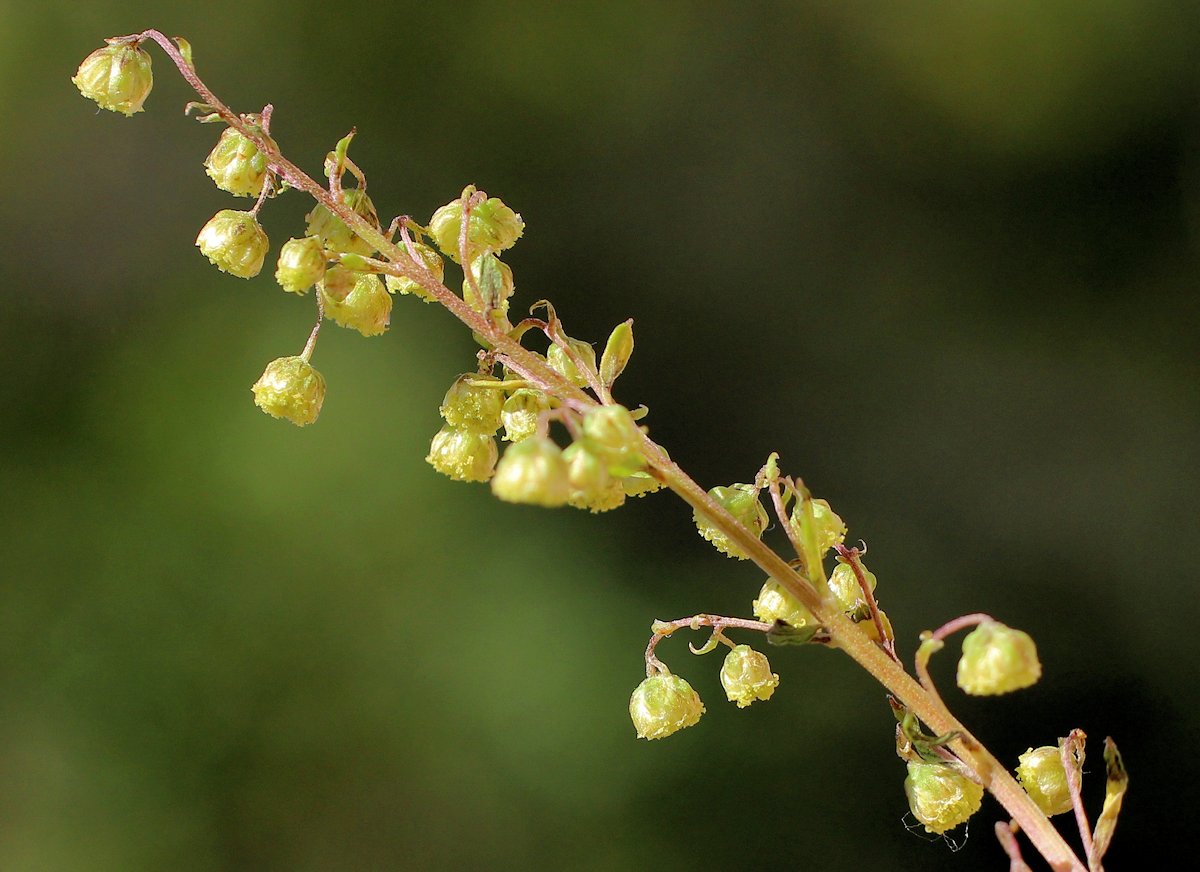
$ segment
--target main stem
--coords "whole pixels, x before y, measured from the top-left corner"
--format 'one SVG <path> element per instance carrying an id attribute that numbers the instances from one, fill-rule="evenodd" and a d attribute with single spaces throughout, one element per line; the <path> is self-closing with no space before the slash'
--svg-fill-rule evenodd
<path id="1" fill-rule="evenodd" d="M 992 793 L 1056 872 L 1088 872 L 1083 864 L 1012 776 L 937 699 L 933 697 L 841 612 L 829 609 L 814 588 L 769 547 L 753 535 L 666 455 L 660 446 L 643 433 L 642 452 L 650 466 L 658 471 L 669 488 L 691 507 L 705 515 L 759 567 L 812 612 L 836 644 L 924 722 L 936 734 L 959 733 L 948 746 L 968 767 L 981 784 Z M 549 387 L 559 396 L 585 408 L 600 404 L 549 366 L 543 357 L 530 351 L 472 308 L 375 227 L 332 196 L 329 191 L 284 157 L 277 146 L 230 109 L 199 78 L 171 40 L 156 30 L 147 30 L 135 38 L 154 40 L 172 59 L 185 79 L 225 122 L 252 141 L 267 158 L 269 167 L 293 187 L 308 193 L 384 256 L 388 273 L 415 280 L 470 329 Z"/>

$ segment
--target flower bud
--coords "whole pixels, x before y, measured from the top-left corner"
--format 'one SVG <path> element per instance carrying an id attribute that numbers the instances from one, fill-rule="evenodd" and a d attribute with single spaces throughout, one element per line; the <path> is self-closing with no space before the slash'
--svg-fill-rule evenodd
<path id="1" fill-rule="evenodd" d="M 472 261 L 470 267 L 470 274 L 476 280 L 474 285 L 465 277 L 462 286 L 464 301 L 478 313 L 490 316 L 499 323 L 502 319 L 506 320 L 509 302 L 515 291 L 512 269 L 493 255 L 485 253 Z"/>
<path id="2" fill-rule="evenodd" d="M 433 302 L 435 298 L 419 283 L 406 277 L 387 275 L 385 279 L 386 285 L 389 292 L 415 296 L 426 302 Z M 418 258 L 439 282 L 443 281 L 444 275 L 444 263 L 440 255 L 429 246 L 419 242 L 413 242 L 413 248 Z M 401 249 L 406 250 L 402 244 Z"/>
<path id="3" fill-rule="evenodd" d="M 720 674 L 720 679 L 729 700 L 736 703 L 740 709 L 746 707 L 757 700 L 769 700 L 779 682 L 779 676 L 771 672 L 767 656 L 742 643 L 736 646 L 726 655 Z"/>
<path id="4" fill-rule="evenodd" d="M 638 737 L 650 740 L 663 738 L 697 723 L 705 709 L 698 695 L 684 679 L 671 674 L 660 673 L 642 681 L 631 696 L 630 713 Z"/>
<path id="5" fill-rule="evenodd" d="M 326 258 L 319 238 L 312 236 L 290 239 L 281 247 L 275 275 L 276 280 L 285 291 L 304 295 L 309 288 L 324 278 L 326 270 Z"/>
<path id="6" fill-rule="evenodd" d="M 384 334 L 389 324 L 392 300 L 378 276 L 367 273 L 355 273 L 342 267 L 333 267 L 326 271 L 325 277 L 317 287 L 322 295 L 325 314 L 340 326 L 356 330 L 366 337 Z M 352 276 L 354 281 L 348 292 L 344 290 L 347 276 Z"/>
<path id="7" fill-rule="evenodd" d="M 586 436 L 565 448 L 563 458 L 567 465 L 570 488 L 568 502 L 573 507 L 587 509 L 595 513 L 611 510 L 624 504 L 625 494 L 620 482 L 610 476 L 605 459 Z"/>
<path id="8" fill-rule="evenodd" d="M 1072 800 L 1059 747 L 1044 746 L 1036 749 L 1029 749 L 1019 757 L 1019 764 L 1016 770 L 1017 778 L 1026 792 L 1043 813 L 1051 816 L 1072 810 Z"/>
<path id="9" fill-rule="evenodd" d="M 967 693 L 973 695 L 998 695 L 1032 686 L 1041 676 L 1041 667 L 1034 642 L 1028 634 L 994 621 L 988 621 L 979 625 L 964 638 L 957 670 L 957 684 Z"/>
<path id="10" fill-rule="evenodd" d="M 866 605 L 859 582 L 852 566 L 846 563 L 839 563 L 832 572 L 827 582 L 829 588 L 832 592 L 840 610 L 844 612 L 852 612 Z M 876 575 L 862 566 L 863 573 L 870 589 L 874 591 L 877 585 Z"/>
<path id="11" fill-rule="evenodd" d="M 469 259 L 473 260 L 482 252 L 501 251 L 511 247 L 522 234 L 524 226 L 521 216 L 509 208 L 499 198 L 488 198 L 470 211 L 467 234 Z M 455 262 L 460 262 L 459 241 L 462 224 L 462 199 L 457 199 L 436 210 L 429 222 L 429 229 L 438 248 Z M 470 186 L 463 194 L 470 196 L 476 190 Z"/>
<path id="12" fill-rule="evenodd" d="M 501 412 L 504 401 L 503 390 L 479 386 L 471 382 L 499 382 L 493 376 L 475 373 L 459 376 L 447 392 L 439 410 L 441 415 L 450 425 L 466 430 L 491 435 L 499 428 Z"/>
<path id="13" fill-rule="evenodd" d="M 513 442 L 519 442 L 533 435 L 536 431 L 539 415 L 550 408 L 549 398 L 542 392 L 537 390 L 522 388 L 514 392 L 502 405 L 501 419 L 505 429 L 504 439 Z"/>
<path id="14" fill-rule="evenodd" d="M 495 441 L 491 434 L 460 429 L 447 424 L 433 438 L 429 454 L 425 459 L 439 472 L 457 481 L 485 482 L 491 478 L 495 468 L 499 452 Z"/>
<path id="15" fill-rule="evenodd" d="M 735 484 L 729 487 L 715 487 L 708 491 L 708 495 L 729 511 L 740 524 L 748 529 L 756 538 L 761 536 L 767 525 L 768 517 L 758 498 L 758 489 L 752 484 Z M 700 534 L 720 551 L 728 556 L 738 559 L 747 559 L 748 555 L 743 552 L 740 547 L 715 525 L 711 519 L 697 509 L 692 516 Z"/>
<path id="16" fill-rule="evenodd" d="M 567 466 L 557 445 L 548 437 L 536 435 L 508 446 L 498 464 L 491 484 L 494 495 L 505 501 L 553 507 L 564 505 L 568 501 L 569 487 Z"/>
<path id="17" fill-rule="evenodd" d="M 327 209 L 324 205 L 319 204 L 306 216 L 307 224 L 306 236 L 319 236 L 327 248 L 337 253 L 348 253 L 370 256 L 375 250 L 374 245 L 352 232 L 343 221 Z M 372 202 L 363 189 L 359 188 L 342 189 L 340 199 L 342 203 L 377 229 L 379 225 L 377 213 Z"/>
<path id="18" fill-rule="evenodd" d="M 80 65 L 72 81 L 84 96 L 96 102 L 102 108 L 130 116 L 140 110 L 153 85 L 151 57 L 134 42 L 110 41 L 108 45 L 92 52 Z"/>
<path id="19" fill-rule="evenodd" d="M 773 579 L 768 578 L 757 597 L 752 604 L 753 613 L 762 621 L 770 623 L 779 620 L 793 627 L 800 628 L 815 623 L 815 618 L 807 608 Z"/>
<path id="20" fill-rule="evenodd" d="M 627 497 L 641 497 L 658 491 L 666 487 L 665 483 L 647 471 L 638 471 L 620 479 L 621 485 Z"/>
<path id="21" fill-rule="evenodd" d="M 326 387 L 324 378 L 301 356 L 278 358 L 269 363 L 262 375 L 252 387 L 255 404 L 265 412 L 277 418 L 284 418 L 299 426 L 305 426 L 316 421 L 323 403 Z"/>
<path id="22" fill-rule="evenodd" d="M 587 376 L 579 370 L 575 363 L 559 345 L 554 344 L 548 349 L 547 360 L 550 366 L 569 381 L 579 387 L 587 387 L 589 383 Z M 594 348 L 588 343 L 574 339 L 568 339 L 568 344 L 575 355 L 582 360 L 584 364 L 590 371 L 595 372 L 596 368 L 596 357 Z"/>
<path id="23" fill-rule="evenodd" d="M 217 143 L 204 162 L 206 173 L 219 188 L 237 196 L 257 196 L 261 194 L 268 170 L 266 158 L 252 141 L 234 128 L 228 127 L 222 133 Z"/>
<path id="24" fill-rule="evenodd" d="M 195 243 L 209 260 L 221 270 L 237 277 L 250 278 L 257 275 L 260 271 L 269 248 L 268 237 L 253 213 L 234 210 L 220 210 L 201 230 Z"/>
<path id="25" fill-rule="evenodd" d="M 941 834 L 964 823 L 981 808 L 983 788 L 965 776 L 951 764 L 913 760 L 907 763 L 908 774 L 903 784 L 912 813 L 924 826 L 927 832 Z"/>
<path id="26" fill-rule="evenodd" d="M 806 554 L 810 561 L 821 562 L 831 547 L 844 541 L 847 528 L 839 516 L 834 513 L 825 499 L 798 499 L 790 515 L 790 524 L 801 542 L 811 542 L 815 549 L 815 553 Z"/>
<path id="27" fill-rule="evenodd" d="M 640 451 L 642 435 L 628 409 L 619 405 L 602 405 L 590 409 L 585 415 L 583 421 L 583 432 L 592 442 L 597 451 L 601 452 L 609 466 L 609 473 L 615 477 L 623 478 L 644 469 L 646 464 Z"/>

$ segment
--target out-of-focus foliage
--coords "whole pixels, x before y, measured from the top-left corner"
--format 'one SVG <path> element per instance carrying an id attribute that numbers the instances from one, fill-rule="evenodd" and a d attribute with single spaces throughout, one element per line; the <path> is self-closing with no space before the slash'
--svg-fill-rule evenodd
<path id="1" fill-rule="evenodd" d="M 982 822 L 960 855 L 904 832 L 903 764 L 892 755 L 892 719 L 876 686 L 835 655 L 799 647 L 770 652 L 782 684 L 768 707 L 725 704 L 716 669 L 672 639 L 658 651 L 706 700 L 704 722 L 664 742 L 636 743 L 626 710 L 651 620 L 704 611 L 748 615 L 762 577 L 703 546 L 685 509 L 658 493 L 601 516 L 499 504 L 484 487 L 450 483 L 423 462 L 446 387 L 471 364 L 472 341 L 435 307 L 398 297 L 385 338 L 327 330 L 314 360 L 329 384 L 320 422 L 301 431 L 255 410 L 249 388 L 268 360 L 301 351 L 313 303 L 281 292 L 267 274 L 243 283 L 213 270 L 191 243 L 209 216 L 237 202 L 214 188 L 201 167 L 218 133 L 181 118 L 188 92 L 156 53 L 156 89 L 135 119 L 95 114 L 68 79 L 103 38 L 152 26 L 188 37 L 206 80 L 243 112 L 274 102 L 273 135 L 310 172 L 349 127 L 383 221 L 404 210 L 422 220 L 471 182 L 517 208 L 529 225 L 512 258 L 520 307 L 550 296 L 572 334 L 598 341 L 632 315 L 639 343 L 616 397 L 650 406 L 652 431 L 705 486 L 748 479 L 773 449 L 868 542 L 880 598 L 909 657 L 918 631 L 965 611 L 985 610 L 1035 637 L 1046 671 L 1036 688 L 999 699 L 959 699 L 948 655 L 938 674 L 957 711 L 1008 761 L 1077 727 L 1118 738 L 1134 781 L 1109 860 L 1120 869 L 1151 844 L 1172 851 L 1163 809 L 1196 806 L 1196 767 L 1178 752 L 1197 736 L 1195 634 L 1199 418 L 1197 380 L 1198 13 L 1189 2 L 715 4 L 694 2 L 372 4 L 223 0 L 170 10 L 149 2 L 0 3 L 0 154 L 7 178 L 0 216 L 5 271 L 0 363 L 0 869 L 56 870 L 604 869 L 793 866 L 819 855 L 825 869 L 998 869 L 1003 861 Z M 275 244 L 302 233 L 307 204 L 294 192 L 267 206 L 262 221 Z"/>

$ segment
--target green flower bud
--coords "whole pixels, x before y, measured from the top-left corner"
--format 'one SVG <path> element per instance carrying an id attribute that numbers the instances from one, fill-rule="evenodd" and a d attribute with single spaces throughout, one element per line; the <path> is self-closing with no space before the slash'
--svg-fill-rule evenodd
<path id="1" fill-rule="evenodd" d="M 309 288 L 324 278 L 326 270 L 326 258 L 319 238 L 311 236 L 290 239 L 281 247 L 275 275 L 276 280 L 285 291 L 304 295 Z"/>
<path id="2" fill-rule="evenodd" d="M 827 583 L 837 602 L 841 611 L 846 612 L 852 612 L 866 605 L 862 594 L 862 590 L 852 567 L 845 563 L 838 563 L 831 574 Z M 877 580 L 875 575 L 862 566 L 864 576 L 868 583 L 869 588 L 874 591 L 877 585 Z"/>
<path id="3" fill-rule="evenodd" d="M 705 710 L 699 696 L 685 680 L 672 674 L 658 674 L 645 679 L 635 690 L 630 699 L 630 714 L 637 733 L 637 737 L 652 740 L 665 737 L 696 724 Z"/>
<path id="4" fill-rule="evenodd" d="M 306 236 L 319 236 L 329 250 L 339 253 L 348 253 L 370 256 L 375 250 L 374 245 L 352 232 L 342 220 L 328 210 L 325 206 L 319 204 L 306 216 L 307 224 Z M 342 189 L 341 198 L 342 203 L 377 229 L 379 225 L 377 213 L 372 202 L 363 189 L 359 188 Z"/>
<path id="5" fill-rule="evenodd" d="M 726 508 L 738 522 L 748 529 L 756 538 L 761 536 L 767 525 L 768 517 L 758 498 L 758 490 L 754 485 L 744 484 L 735 484 L 729 487 L 715 487 L 708 491 L 709 496 Z M 734 541 L 730 539 L 702 512 L 695 510 L 693 517 L 700 534 L 720 551 L 728 556 L 738 559 L 744 559 L 748 557 Z"/>
<path id="6" fill-rule="evenodd" d="M 568 502 L 573 507 L 587 509 L 595 513 L 611 510 L 623 504 L 625 500 L 625 493 L 619 481 L 610 476 L 604 455 L 585 437 L 569 446 L 563 451 L 563 458 L 567 465 L 570 488 Z"/>
<path id="7" fill-rule="evenodd" d="M 356 330 L 366 337 L 384 334 L 389 324 L 392 300 L 378 276 L 367 273 L 355 273 L 342 267 L 333 267 L 328 270 L 318 289 L 322 295 L 325 314 L 340 326 Z M 354 282 L 348 292 L 344 292 L 346 275 L 354 276 Z"/>
<path id="8" fill-rule="evenodd" d="M 796 628 L 800 628 L 815 623 L 815 618 L 807 608 L 775 581 L 768 578 L 756 599 L 752 603 L 753 613 L 762 621 L 770 623 L 778 620 Z"/>
<path id="9" fill-rule="evenodd" d="M 726 656 L 720 674 L 720 680 L 726 692 L 728 700 L 737 704 L 740 709 L 746 707 L 757 700 L 768 700 L 772 695 L 779 682 L 779 676 L 771 672 L 770 665 L 766 656 L 747 645 L 736 645 Z"/>
<path id="10" fill-rule="evenodd" d="M 499 452 L 494 438 L 487 433 L 464 430 L 448 425 L 440 430 L 433 438 L 429 454 L 425 459 L 439 472 L 455 480 L 483 482 L 491 478 L 495 469 Z"/>
<path id="11" fill-rule="evenodd" d="M 80 65 L 72 81 L 84 96 L 94 101 L 102 108 L 129 116 L 143 110 L 142 105 L 152 89 L 153 79 L 150 55 L 131 42 L 110 41 L 107 46 L 92 52 Z"/>
<path id="12" fill-rule="evenodd" d="M 252 141 L 237 130 L 229 126 L 223 131 L 217 143 L 204 162 L 207 174 L 219 188 L 237 196 L 257 196 L 261 193 L 268 171 L 266 158 Z"/>
<path id="13" fill-rule="evenodd" d="M 491 435 L 499 428 L 501 412 L 504 401 L 503 390 L 472 385 L 472 382 L 499 382 L 490 375 L 468 373 L 458 377 L 446 394 L 439 411 L 447 423 L 458 428 Z"/>
<path id="14" fill-rule="evenodd" d="M 469 259 L 474 260 L 477 255 L 483 252 L 501 251 L 511 247 L 522 234 L 524 226 L 521 216 L 509 208 L 499 198 L 489 198 L 471 210 L 467 231 Z M 460 262 L 459 249 L 459 238 L 462 225 L 462 199 L 457 199 L 436 210 L 429 222 L 429 229 L 438 248 L 455 262 Z M 471 186 L 463 193 L 469 196 L 475 189 Z"/>
<path id="15" fill-rule="evenodd" d="M 426 302 L 433 302 L 435 298 L 425 288 L 415 281 L 404 277 L 389 275 L 385 279 L 387 288 L 392 294 L 412 295 L 421 299 Z M 429 246 L 419 242 L 413 242 L 413 248 L 418 257 L 440 283 L 444 277 L 444 263 L 440 255 Z"/>
<path id="16" fill-rule="evenodd" d="M 520 442 L 510 444 L 501 458 L 491 483 L 494 495 L 505 501 L 553 507 L 564 505 L 568 501 L 569 485 L 567 466 L 557 445 L 549 437 L 535 435 Z"/>
<path id="17" fill-rule="evenodd" d="M 978 626 L 964 638 L 957 673 L 957 684 L 967 693 L 973 695 L 998 695 L 1032 686 L 1041 676 L 1041 667 L 1034 642 L 1028 634 L 994 621 L 988 621 Z"/>
<path id="18" fill-rule="evenodd" d="M 620 479 L 645 469 L 646 463 L 640 451 L 642 434 L 628 409 L 619 405 L 603 405 L 592 408 L 585 414 L 582 427 L 585 436 L 591 440 L 595 448 L 603 454 L 609 466 L 610 474 Z"/>
<path id="19" fill-rule="evenodd" d="M 326 387 L 324 378 L 301 356 L 278 358 L 268 365 L 262 375 L 252 387 L 255 404 L 266 413 L 278 418 L 284 418 L 299 426 L 305 426 L 316 421 L 323 403 Z"/>
<path id="20" fill-rule="evenodd" d="M 511 268 L 493 255 L 485 253 L 471 262 L 470 271 L 475 280 L 475 287 L 465 277 L 462 285 L 464 301 L 478 313 L 491 316 L 497 323 L 507 323 L 508 302 L 516 290 Z"/>
<path id="21" fill-rule="evenodd" d="M 791 512 L 790 523 L 801 543 L 809 541 L 806 534 L 811 533 L 811 540 L 816 552 L 808 555 L 809 560 L 820 562 L 831 548 L 844 540 L 847 530 L 840 517 L 833 512 L 827 501 L 820 499 L 798 499 Z"/>
<path id="22" fill-rule="evenodd" d="M 1059 747 L 1044 746 L 1036 749 L 1031 748 L 1019 757 L 1019 764 L 1016 770 L 1017 777 L 1026 792 L 1042 812 L 1049 817 L 1072 810 L 1072 800 Z"/>
<path id="23" fill-rule="evenodd" d="M 522 388 L 514 392 L 502 405 L 501 419 L 505 429 L 504 439 L 513 442 L 519 442 L 533 435 L 536 431 L 538 420 L 541 413 L 550 408 L 550 400 L 542 391 Z"/>
<path id="24" fill-rule="evenodd" d="M 553 344 L 547 352 L 547 360 L 551 367 L 575 385 L 584 388 L 590 384 L 585 374 L 580 371 L 574 362 L 560 346 Z M 574 339 L 568 339 L 568 344 L 575 355 L 583 361 L 585 365 L 593 373 L 596 369 L 596 357 L 594 348 L 588 343 Z"/>
<path id="25" fill-rule="evenodd" d="M 269 248 L 269 239 L 253 213 L 234 210 L 221 210 L 203 226 L 195 243 L 209 260 L 221 270 L 237 277 L 250 278 L 257 275 L 260 271 Z"/>
<path id="26" fill-rule="evenodd" d="M 927 832 L 941 834 L 964 823 L 981 808 L 983 788 L 965 776 L 950 764 L 912 760 L 907 763 L 908 773 L 904 783 L 904 787 L 912 813 L 924 826 Z"/>

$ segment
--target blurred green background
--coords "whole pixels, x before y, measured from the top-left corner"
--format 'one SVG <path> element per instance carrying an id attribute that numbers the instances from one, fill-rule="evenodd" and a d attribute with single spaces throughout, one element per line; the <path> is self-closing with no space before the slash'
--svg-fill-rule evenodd
<path id="1" fill-rule="evenodd" d="M 937 665 L 952 706 L 1005 760 L 1080 726 L 1093 737 L 1087 796 L 1096 808 L 1103 789 L 1099 739 L 1117 737 L 1134 780 L 1108 868 L 1130 868 L 1152 848 L 1182 854 L 1197 791 L 1197 403 L 1200 10 L 1195 3 L 1115 0 L 734 4 L 696 2 L 329 4 L 215 0 L 167 11 L 157 2 L 0 2 L 4 277 L 0 348 L 0 870 L 384 870 L 1003 869 L 989 801 L 961 853 L 908 833 L 891 717 L 878 687 L 832 652 L 773 650 L 782 685 L 772 702 L 739 712 L 720 698 L 717 656 L 693 660 L 679 638 L 659 649 L 709 703 L 702 724 L 665 742 L 636 742 L 626 712 L 651 620 L 707 611 L 745 615 L 762 578 L 703 544 L 680 503 L 663 493 L 602 516 L 510 506 L 437 475 L 423 461 L 443 390 L 474 360 L 471 339 L 437 308 L 398 298 L 389 335 L 372 341 L 329 327 L 316 355 L 330 388 L 320 424 L 301 431 L 258 413 L 247 389 L 269 359 L 299 351 L 314 313 L 263 275 L 246 283 L 218 273 L 191 246 L 198 227 L 229 202 L 199 167 L 218 134 L 179 115 L 190 92 L 155 48 L 156 90 L 135 119 L 96 112 L 67 79 L 104 37 L 154 27 L 190 38 L 201 75 L 242 112 L 274 102 L 276 139 L 310 173 L 350 126 L 380 214 L 425 216 L 473 182 L 523 212 L 528 233 L 511 255 L 521 304 L 551 297 L 573 335 L 601 340 L 618 320 L 635 317 L 638 347 L 617 398 L 650 406 L 652 433 L 706 486 L 748 480 L 773 449 L 863 537 L 906 657 L 919 632 L 964 612 L 986 611 L 1035 635 L 1047 673 L 1037 688 L 1004 699 L 966 700 L 952 687 L 953 654 Z M 299 233 L 307 203 L 292 193 L 267 206 L 264 222 L 275 243 Z"/>

